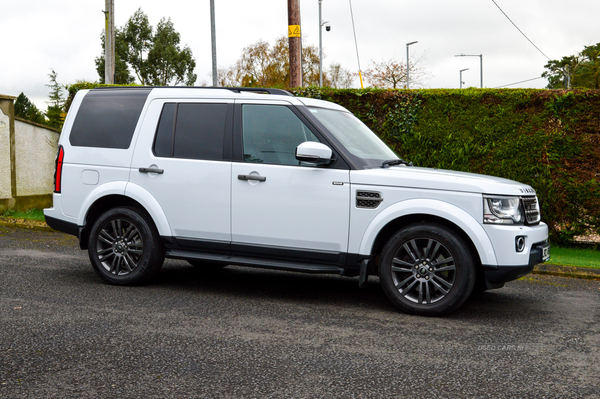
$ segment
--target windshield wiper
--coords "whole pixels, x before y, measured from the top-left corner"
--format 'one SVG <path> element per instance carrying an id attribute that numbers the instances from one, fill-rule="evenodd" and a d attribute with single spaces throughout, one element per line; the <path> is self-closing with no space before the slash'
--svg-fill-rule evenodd
<path id="1" fill-rule="evenodd" d="M 401 164 L 409 166 L 413 166 L 413 164 L 412 162 L 408 162 L 401 159 L 393 159 L 391 160 L 387 160 L 382 163 L 381 167 L 383 168 L 387 168 L 391 166 L 399 165 Z"/>

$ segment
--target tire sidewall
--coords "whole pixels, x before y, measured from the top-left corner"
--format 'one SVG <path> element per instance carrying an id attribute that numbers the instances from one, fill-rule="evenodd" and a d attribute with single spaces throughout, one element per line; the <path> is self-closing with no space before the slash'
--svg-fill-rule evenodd
<path id="1" fill-rule="evenodd" d="M 474 287 L 475 279 L 475 269 L 473 259 L 468 248 L 461 238 L 444 227 L 434 224 L 414 224 L 400 230 L 388 240 L 382 251 L 379 269 L 380 279 L 382 287 L 387 296 L 399 307 L 407 313 L 428 316 L 439 316 L 450 312 L 460 306 L 469 296 Z M 447 295 L 439 301 L 432 304 L 420 304 L 412 302 L 402 296 L 395 286 L 392 274 L 392 259 L 400 247 L 411 239 L 430 238 L 440 242 L 449 250 L 455 260 L 456 268 L 456 276 L 452 287 Z"/>

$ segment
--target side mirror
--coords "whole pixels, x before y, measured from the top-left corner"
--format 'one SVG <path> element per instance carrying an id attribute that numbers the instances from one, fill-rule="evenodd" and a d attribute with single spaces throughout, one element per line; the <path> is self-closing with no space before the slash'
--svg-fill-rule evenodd
<path id="1" fill-rule="evenodd" d="M 308 141 L 302 143 L 297 146 L 296 151 L 296 158 L 298 161 L 310 163 L 318 165 L 323 165 L 331 163 L 333 153 L 331 149 L 327 146 L 321 143 L 317 142 Z"/>

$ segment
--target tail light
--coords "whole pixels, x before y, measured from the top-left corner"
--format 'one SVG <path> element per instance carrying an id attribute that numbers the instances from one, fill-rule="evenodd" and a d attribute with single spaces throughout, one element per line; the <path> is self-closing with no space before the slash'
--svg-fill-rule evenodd
<path id="1" fill-rule="evenodd" d="M 55 173 L 54 178 L 54 183 L 55 187 L 54 192 L 57 193 L 61 193 L 62 168 L 63 164 L 64 154 L 64 150 L 63 146 L 59 146 L 58 153 L 56 161 Z"/>

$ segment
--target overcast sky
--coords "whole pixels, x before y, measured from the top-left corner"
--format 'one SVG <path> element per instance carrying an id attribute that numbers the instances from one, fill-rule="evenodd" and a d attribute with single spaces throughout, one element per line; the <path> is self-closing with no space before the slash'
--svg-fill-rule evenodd
<path id="1" fill-rule="evenodd" d="M 406 60 L 406 42 L 419 41 L 410 47 L 410 56 L 420 59 L 420 66 L 428 71 L 429 79 L 422 85 L 427 88 L 459 88 L 459 69 L 470 68 L 463 73 L 464 87 L 479 87 L 480 77 L 479 57 L 454 57 L 458 54 L 483 54 L 483 71 L 484 87 L 497 87 L 540 77 L 548 60 L 541 52 L 554 60 L 577 53 L 585 46 L 600 43 L 600 0 L 495 0 L 507 15 L 542 52 L 537 50 L 511 23 L 491 0 L 352 0 L 361 68 L 366 70 L 372 61 L 394 58 Z M 52 68 L 57 72 L 59 84 L 70 84 L 79 80 L 98 81 L 94 60 L 101 52 L 100 34 L 104 28 L 104 0 L 0 0 L 0 27 L 3 33 L 0 43 L 0 94 L 16 96 L 23 92 L 42 109 L 46 109 L 48 74 Z M 261 39 L 273 43 L 278 36 L 287 34 L 287 0 L 216 0 L 217 56 L 219 66 L 229 66 L 237 60 L 245 47 Z M 209 0 L 115 0 L 115 25 L 121 27 L 140 6 L 154 27 L 162 17 L 170 17 L 181 36 L 182 44 L 190 47 L 196 60 L 197 83 L 212 82 L 210 19 Z M 322 0 L 323 19 L 332 27 L 330 32 L 323 31 L 324 65 L 335 61 L 353 72 L 359 71 L 353 34 L 349 0 Z M 306 43 L 319 46 L 318 0 L 300 0 L 303 36 Z M 545 79 L 537 79 L 509 87 L 544 88 L 547 83 Z"/>

